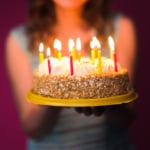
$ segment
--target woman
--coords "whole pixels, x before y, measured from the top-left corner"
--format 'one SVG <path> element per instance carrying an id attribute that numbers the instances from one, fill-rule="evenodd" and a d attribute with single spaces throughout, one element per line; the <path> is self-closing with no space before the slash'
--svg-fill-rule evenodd
<path id="1" fill-rule="evenodd" d="M 75 39 L 79 36 L 82 41 L 83 55 L 89 55 L 89 48 L 88 46 L 90 41 L 93 36 L 97 36 L 101 41 L 103 49 L 102 50 L 102 55 L 109 57 L 109 52 L 107 42 L 106 43 L 108 35 L 113 35 L 115 39 L 118 59 L 121 65 L 122 66 L 128 69 L 131 82 L 134 86 L 134 81 L 136 50 L 135 28 L 132 22 L 128 17 L 117 15 L 110 15 L 109 8 L 109 0 L 96 0 L 98 1 L 88 0 L 31 0 L 30 5 L 27 23 L 12 30 L 7 39 L 6 48 L 6 59 L 8 71 L 15 97 L 15 101 L 17 106 L 21 123 L 24 130 L 29 137 L 28 148 L 30 150 L 38 149 L 45 150 L 49 149 L 56 150 L 95 150 L 100 149 L 113 150 L 122 149 L 129 150 L 133 148 L 132 143 L 131 145 L 127 130 L 129 126 L 135 118 L 134 103 L 103 108 L 104 107 L 86 108 L 77 108 L 73 109 L 35 105 L 27 102 L 25 97 L 27 93 L 32 87 L 32 71 L 38 64 L 38 48 L 40 41 L 44 42 L 44 45 L 52 47 L 53 42 L 55 38 L 61 39 L 62 43 L 62 55 L 68 55 L 68 47 L 67 42 L 69 38 Z M 14 68 L 14 61 L 17 62 Z"/>

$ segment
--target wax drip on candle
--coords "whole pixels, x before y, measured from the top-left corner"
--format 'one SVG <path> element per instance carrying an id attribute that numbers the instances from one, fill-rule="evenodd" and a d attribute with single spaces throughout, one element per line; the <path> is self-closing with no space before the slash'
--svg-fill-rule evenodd
<path id="1" fill-rule="evenodd" d="M 47 57 L 48 69 L 49 74 L 51 74 L 51 65 L 50 56 L 51 54 L 49 46 L 47 49 Z"/>

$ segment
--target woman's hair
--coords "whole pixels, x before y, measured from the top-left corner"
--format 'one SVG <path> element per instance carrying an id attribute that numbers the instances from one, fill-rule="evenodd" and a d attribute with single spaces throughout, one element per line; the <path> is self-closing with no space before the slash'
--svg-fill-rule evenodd
<path id="1" fill-rule="evenodd" d="M 56 22 L 57 24 L 57 19 L 55 13 L 55 5 L 53 1 L 54 0 L 30 0 L 29 10 L 28 17 L 27 29 L 27 33 L 29 37 L 29 48 L 31 51 L 35 51 L 33 50 L 38 48 L 37 47 L 40 41 L 45 42 L 46 44 L 47 38 L 51 33 L 51 28 Z M 109 0 L 88 0 L 84 6 L 83 13 L 82 11 L 82 16 L 86 23 L 90 26 L 95 28 L 99 31 L 103 28 L 105 20 L 107 20 L 107 18 L 109 14 Z M 101 26 L 98 25 L 99 19 L 100 18 L 102 19 Z"/>

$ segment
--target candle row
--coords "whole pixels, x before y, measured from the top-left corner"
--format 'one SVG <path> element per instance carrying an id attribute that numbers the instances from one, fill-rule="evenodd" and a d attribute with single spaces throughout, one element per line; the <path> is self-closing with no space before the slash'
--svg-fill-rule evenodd
<path id="1" fill-rule="evenodd" d="M 80 38 L 77 38 L 76 43 L 76 47 L 73 39 L 69 39 L 68 42 L 69 55 L 70 61 L 70 74 L 73 75 L 73 61 L 76 60 L 76 50 L 78 55 L 77 55 L 79 62 L 81 58 L 81 42 Z M 102 72 L 102 68 L 101 51 L 101 45 L 99 41 L 96 37 L 93 37 L 91 43 L 90 41 L 91 53 L 91 60 L 94 65 L 96 57 L 98 59 L 98 63 L 97 68 L 98 66 L 98 72 L 100 73 Z M 114 71 L 118 72 L 117 62 L 117 58 L 115 50 L 114 42 L 112 37 L 110 35 L 108 39 L 108 40 L 110 47 L 110 60 L 111 58 L 114 62 Z M 58 60 L 61 60 L 62 56 L 61 52 L 62 48 L 62 45 L 60 40 L 56 39 L 54 42 L 54 56 L 58 58 Z M 43 43 L 40 43 L 39 50 L 39 60 L 41 64 L 44 59 L 44 55 L 43 53 L 44 47 Z M 50 48 L 47 48 L 48 65 L 49 73 L 51 73 L 50 56 L 51 55 Z"/>

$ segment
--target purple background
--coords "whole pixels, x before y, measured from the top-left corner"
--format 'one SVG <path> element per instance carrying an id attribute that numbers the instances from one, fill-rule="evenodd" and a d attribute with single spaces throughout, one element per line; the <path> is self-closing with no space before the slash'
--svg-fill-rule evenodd
<path id="1" fill-rule="evenodd" d="M 5 43 L 5 39 L 8 32 L 11 28 L 21 23 L 25 22 L 27 10 L 27 5 L 28 5 L 27 1 L 13 0 L 6 0 L 1 3 L 0 8 L 0 67 L 0 96 L 1 94 L 0 101 L 0 150 L 8 150 L 12 149 L 19 150 L 24 150 L 26 142 L 26 137 L 20 125 L 15 105 L 12 98 L 12 94 L 10 88 L 4 62 Z M 148 0 L 143 2 L 135 0 L 129 1 L 131 0 L 113 0 L 113 9 L 119 11 L 123 12 L 133 19 L 137 28 L 138 41 L 139 47 L 139 70 L 138 74 L 139 78 L 138 83 L 138 92 L 140 97 L 138 101 L 137 109 L 138 111 L 138 115 L 137 119 L 131 127 L 131 135 L 136 146 L 138 150 L 150 149 L 149 138 L 150 140 L 150 121 L 149 117 L 150 111 L 150 103 L 149 97 L 148 93 L 149 91 L 148 84 L 150 80 L 149 75 L 150 77 L 149 61 L 150 57 L 149 40 L 149 32 L 148 32 L 150 25 L 148 21 L 148 11 L 149 9 Z M 18 63 L 14 61 L 14 68 L 16 63 Z M 144 59 L 145 61 L 145 67 L 144 64 Z"/>

